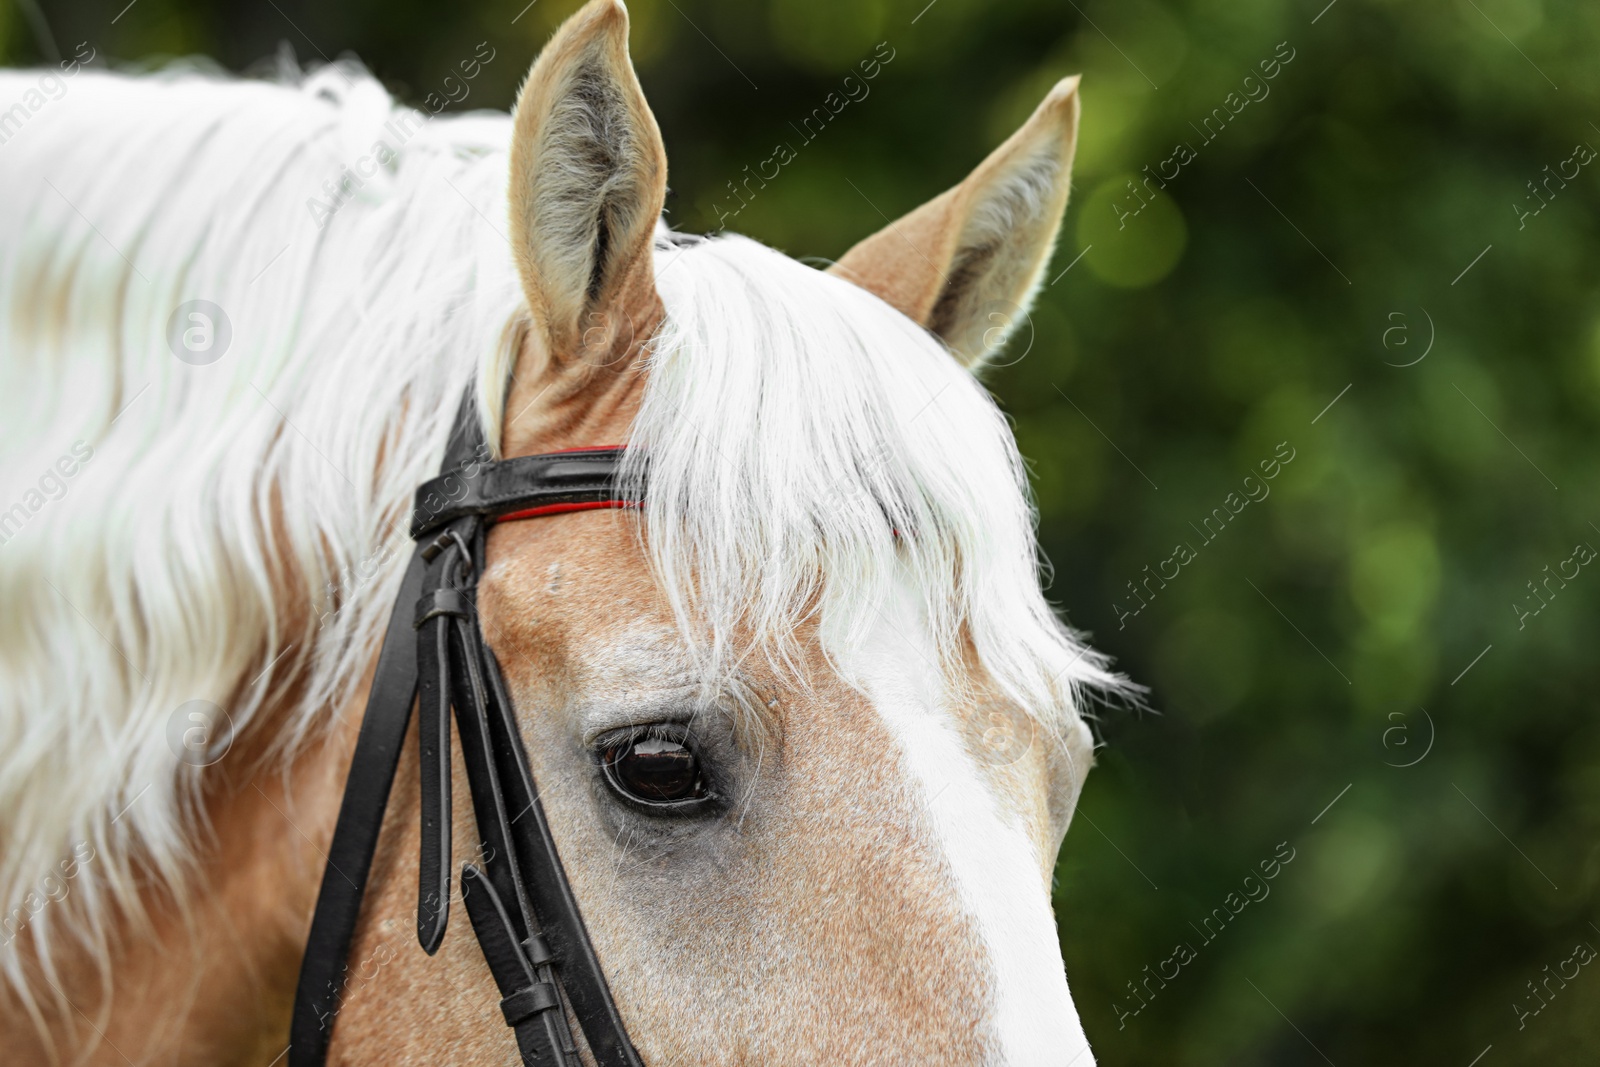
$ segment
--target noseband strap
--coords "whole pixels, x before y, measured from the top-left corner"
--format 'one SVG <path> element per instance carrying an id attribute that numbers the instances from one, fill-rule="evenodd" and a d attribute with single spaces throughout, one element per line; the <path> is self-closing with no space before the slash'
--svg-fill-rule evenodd
<path id="1" fill-rule="evenodd" d="M 300 972 L 291 1026 L 288 1067 L 323 1067 L 337 1014 L 364 990 L 347 979 L 348 957 L 412 705 L 418 707 L 421 819 L 417 936 L 424 950 L 434 954 L 446 933 L 451 888 L 451 721 L 460 739 L 479 838 L 476 862 L 463 864 L 461 890 L 471 924 L 502 997 L 500 1007 L 528 1067 L 581 1067 L 565 1009 L 577 1020 L 598 1067 L 642 1067 L 617 1010 L 556 849 L 497 660 L 481 635 L 475 596 L 484 565 L 486 531 L 492 523 L 586 509 L 638 506 L 618 488 L 624 449 L 586 449 L 488 462 L 470 395 L 462 405 L 440 475 L 419 487 L 409 530 L 417 543 L 394 605 L 355 749 Z"/>

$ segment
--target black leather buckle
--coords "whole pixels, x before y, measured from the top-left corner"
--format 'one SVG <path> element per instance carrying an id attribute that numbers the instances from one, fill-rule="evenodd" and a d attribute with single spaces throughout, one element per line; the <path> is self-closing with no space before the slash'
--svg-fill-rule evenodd
<path id="1" fill-rule="evenodd" d="M 500 1006 L 508 1026 L 515 1027 L 530 1017 L 540 1012 L 551 1010 L 561 1006 L 560 998 L 554 986 L 548 983 L 538 983 L 508 995 L 500 1001 Z"/>

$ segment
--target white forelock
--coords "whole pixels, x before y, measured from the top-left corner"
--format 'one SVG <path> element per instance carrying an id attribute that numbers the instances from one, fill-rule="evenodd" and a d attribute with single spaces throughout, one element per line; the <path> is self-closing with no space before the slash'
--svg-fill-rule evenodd
<path id="1" fill-rule="evenodd" d="M 713 633 L 705 650 L 716 672 L 763 644 L 780 662 L 792 658 L 795 624 L 813 615 L 836 665 L 873 628 L 897 578 L 919 590 L 940 657 L 929 667 L 955 676 L 969 638 L 986 673 L 1025 707 L 1047 719 L 1072 711 L 1074 690 L 1118 686 L 1102 658 L 1071 638 L 1043 598 L 1025 472 L 1007 422 L 979 382 L 931 335 L 868 292 L 740 236 L 702 240 L 669 236 L 656 247 L 656 277 L 667 311 L 666 325 L 651 347 L 650 382 L 633 432 L 635 478 L 648 462 L 648 544 L 653 562 L 690 633 L 702 621 Z"/>

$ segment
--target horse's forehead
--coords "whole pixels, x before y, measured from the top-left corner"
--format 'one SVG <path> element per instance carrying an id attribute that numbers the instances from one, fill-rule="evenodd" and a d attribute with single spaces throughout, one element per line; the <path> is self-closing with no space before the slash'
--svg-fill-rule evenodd
<path id="1" fill-rule="evenodd" d="M 943 691 L 938 655 L 906 589 L 898 601 L 882 612 L 871 642 L 851 649 L 841 663 L 830 659 L 815 639 L 801 642 L 798 667 L 809 685 L 768 667 L 763 656 L 749 657 L 738 680 L 758 717 L 767 718 L 780 735 L 811 723 L 824 727 L 807 740 L 813 750 L 847 757 L 854 740 L 837 726 L 845 719 L 874 718 L 885 724 L 948 732 L 964 751 L 963 770 L 974 772 L 1010 816 L 1014 815 L 1047 853 L 1055 851 L 1049 828 L 1049 784 L 1055 765 L 1066 764 L 1073 795 L 1088 761 L 1075 733 L 1063 744 L 1041 722 L 994 688 L 981 687 L 955 695 Z M 512 655 L 535 658 L 543 669 L 560 673 L 565 683 L 598 700 L 650 688 L 698 693 L 700 700 L 716 694 L 696 672 L 673 613 L 648 567 L 630 518 L 617 511 L 513 525 L 485 581 L 489 614 L 507 620 L 518 644 Z M 906 744 L 895 738 L 877 754 L 879 776 L 904 776 L 913 773 L 899 754 Z M 915 706 L 916 716 L 902 720 L 900 709 Z"/>

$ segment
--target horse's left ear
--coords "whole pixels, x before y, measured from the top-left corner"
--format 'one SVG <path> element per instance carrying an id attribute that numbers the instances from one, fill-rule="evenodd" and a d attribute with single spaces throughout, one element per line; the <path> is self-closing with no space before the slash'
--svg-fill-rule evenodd
<path id="1" fill-rule="evenodd" d="M 653 236 L 666 193 L 666 157 L 658 126 L 646 102 L 627 50 L 628 14 L 621 0 L 592 0 L 564 23 L 537 59 L 519 97 L 514 120 L 509 201 L 515 257 L 530 309 L 553 361 L 568 360 L 590 339 L 629 328 L 615 320 L 633 315 L 656 302 L 651 255 Z"/>
<path id="2" fill-rule="evenodd" d="M 850 249 L 830 271 L 867 289 L 941 337 L 966 367 L 975 367 L 1004 342 L 1006 333 L 1031 303 L 1053 248 L 1068 196 L 1079 114 L 1078 76 L 1061 80 L 1024 124 L 961 183 Z"/>

